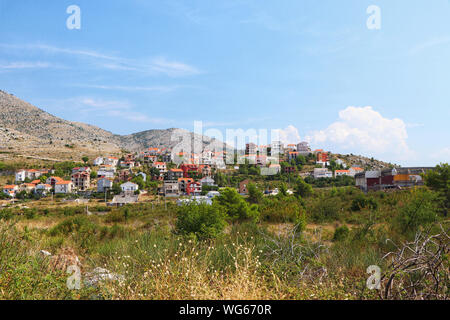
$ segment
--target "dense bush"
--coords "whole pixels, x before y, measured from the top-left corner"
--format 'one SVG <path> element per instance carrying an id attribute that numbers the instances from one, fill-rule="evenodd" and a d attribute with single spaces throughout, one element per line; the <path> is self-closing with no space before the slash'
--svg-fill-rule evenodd
<path id="1" fill-rule="evenodd" d="M 248 201 L 253 204 L 260 204 L 263 199 L 263 194 L 257 187 L 254 183 L 249 183 L 248 186 L 248 192 L 249 196 L 248 197 Z"/>
<path id="2" fill-rule="evenodd" d="M 403 233 L 412 233 L 416 231 L 421 227 L 425 227 L 430 225 L 439 219 L 438 212 L 439 203 L 437 194 L 431 191 L 424 189 L 413 189 L 411 192 L 411 198 L 402 208 L 399 215 L 395 218 L 394 222 L 398 230 L 399 230 Z"/>
<path id="3" fill-rule="evenodd" d="M 367 197 L 361 194 L 356 197 L 352 202 L 351 209 L 353 211 L 360 211 L 361 209 L 368 208 L 372 210 L 376 210 L 378 208 L 378 204 L 376 200 L 372 197 Z"/>
<path id="4" fill-rule="evenodd" d="M 49 234 L 52 236 L 59 235 L 68 235 L 74 232 L 84 232 L 88 230 L 93 230 L 97 229 L 97 225 L 91 222 L 87 217 L 83 216 L 79 216 L 75 217 L 66 219 L 49 230 Z"/>
<path id="5" fill-rule="evenodd" d="M 13 217 L 14 214 L 13 213 L 11 209 L 1 209 L 0 212 L 0 220 L 8 220 Z"/>
<path id="6" fill-rule="evenodd" d="M 304 209 L 296 198 L 291 196 L 292 197 L 266 197 L 260 206 L 259 205 L 260 216 L 263 221 L 270 222 L 288 222 L 297 223 L 303 217 L 305 212 Z"/>
<path id="7" fill-rule="evenodd" d="M 214 202 L 222 206 L 225 213 L 231 220 L 236 221 L 248 220 L 248 219 L 256 221 L 259 217 L 258 207 L 255 205 L 249 205 L 244 199 L 235 189 L 227 188 L 222 190 L 220 196 L 214 197 Z"/>
<path id="8" fill-rule="evenodd" d="M 298 179 L 298 180 L 295 187 L 295 194 L 298 196 L 303 197 L 307 197 L 313 194 L 313 189 L 310 184 L 306 183 L 303 179 Z"/>
<path id="9" fill-rule="evenodd" d="M 350 233 L 350 232 L 349 228 L 346 225 L 336 228 L 335 233 L 334 231 L 333 241 L 342 241 L 347 239 Z"/>
<path id="10" fill-rule="evenodd" d="M 226 216 L 221 207 L 215 204 L 213 205 L 191 203 L 186 205 L 181 206 L 178 210 L 178 214 L 177 218 L 176 227 L 177 232 L 181 234 L 186 235 L 200 239 L 200 240 L 214 238 L 218 236 L 223 230 L 226 225 Z"/>
<path id="11" fill-rule="evenodd" d="M 338 220 L 341 208 L 342 208 L 342 204 L 338 198 L 334 197 L 335 198 L 320 198 L 316 200 L 311 209 L 311 217 L 314 222 L 328 222 Z"/>

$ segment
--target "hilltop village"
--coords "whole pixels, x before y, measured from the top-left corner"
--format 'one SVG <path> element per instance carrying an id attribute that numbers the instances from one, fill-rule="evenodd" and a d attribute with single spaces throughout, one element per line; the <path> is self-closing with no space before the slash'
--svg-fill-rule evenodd
<path id="1" fill-rule="evenodd" d="M 354 165 L 350 156 L 335 155 L 322 149 L 312 150 L 307 142 L 285 145 L 280 142 L 274 142 L 269 145 L 259 146 L 253 143 L 246 143 L 245 152 L 235 154 L 233 164 L 227 164 L 227 151 L 217 152 L 205 150 L 200 154 L 181 152 L 175 154 L 168 148 L 150 147 L 140 152 L 101 156 L 91 159 L 83 156 L 82 163 L 70 162 L 60 163 L 50 168 L 21 168 L 15 170 L 14 175 L 2 189 L 1 197 L 12 202 L 23 199 L 39 199 L 43 197 L 61 197 L 70 196 L 74 198 L 87 199 L 95 198 L 103 199 L 110 205 L 120 206 L 129 203 L 135 203 L 146 197 L 182 198 L 181 202 L 198 201 L 210 202 L 213 197 L 220 194 L 220 187 L 235 187 L 241 195 L 248 195 L 248 184 L 254 182 L 263 189 L 265 195 L 277 195 L 280 187 L 276 182 L 286 182 L 289 188 L 290 182 L 300 178 L 315 187 L 340 186 L 355 186 L 366 192 L 370 190 L 387 190 L 403 188 L 423 184 L 421 175 L 432 168 L 400 168 L 390 164 L 376 163 L 374 159 L 366 161 L 358 160 L 359 165 Z"/>

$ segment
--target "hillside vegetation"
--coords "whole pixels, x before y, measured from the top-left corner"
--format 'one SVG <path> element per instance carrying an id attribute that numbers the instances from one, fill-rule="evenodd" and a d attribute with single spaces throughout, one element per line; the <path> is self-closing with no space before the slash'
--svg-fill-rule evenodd
<path id="1" fill-rule="evenodd" d="M 431 190 L 425 187 L 391 193 L 373 193 L 366 195 L 351 186 L 305 192 L 300 189 L 295 195 L 278 195 L 274 197 L 261 197 L 255 188 L 247 199 L 227 188 L 212 206 L 200 205 L 176 206 L 172 201 L 165 204 L 156 200 L 120 208 L 105 207 L 101 202 L 90 203 L 88 209 L 93 215 L 86 215 L 86 207 L 58 200 L 41 199 L 30 209 L 25 204 L 0 210 L 0 299 L 381 299 L 447 299 L 449 282 L 448 237 L 449 226 L 440 192 Z M 440 257 L 435 274 L 404 272 L 397 274 L 387 297 L 382 296 L 389 276 L 393 274 L 391 258 L 382 258 L 389 252 L 397 252 L 404 242 L 415 241 L 418 232 L 435 235 L 433 242 L 427 242 L 426 249 Z M 381 283 L 383 290 L 368 290 L 366 283 L 369 276 L 366 269 L 371 265 L 379 266 L 384 277 Z M 81 268 L 81 289 L 68 290 L 66 268 L 74 264 Z M 419 293 L 413 296 L 407 284 L 421 274 L 425 274 L 425 281 L 413 289 Z M 95 277 L 98 268 L 106 269 L 110 280 L 102 281 Z M 40 250 L 47 250 L 52 255 L 41 254 Z M 439 280 L 436 287 L 433 278 L 436 274 Z"/>

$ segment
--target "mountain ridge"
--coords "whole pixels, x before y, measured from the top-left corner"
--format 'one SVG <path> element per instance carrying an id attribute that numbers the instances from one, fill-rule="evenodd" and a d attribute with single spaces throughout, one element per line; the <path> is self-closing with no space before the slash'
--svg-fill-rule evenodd
<path id="1" fill-rule="evenodd" d="M 66 120 L 55 116 L 7 92 L 0 90 L 0 149 L 44 149 L 74 148 L 76 146 L 86 150 L 90 149 L 100 152 L 116 153 L 125 150 L 136 152 L 149 147 L 173 148 L 180 142 L 172 139 L 174 133 L 190 135 L 191 141 L 201 141 L 205 149 L 226 146 L 223 142 L 182 129 L 175 128 L 163 129 L 151 129 L 127 135 L 115 134 L 94 125 Z"/>

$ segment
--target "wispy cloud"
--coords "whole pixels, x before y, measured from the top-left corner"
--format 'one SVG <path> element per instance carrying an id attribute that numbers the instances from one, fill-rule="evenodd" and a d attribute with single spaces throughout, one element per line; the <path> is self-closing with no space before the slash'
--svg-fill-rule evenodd
<path id="1" fill-rule="evenodd" d="M 93 50 L 63 48 L 42 44 L 27 44 L 23 45 L 17 44 L 0 44 L 0 48 L 5 49 L 25 50 L 28 51 L 35 50 L 47 53 L 70 55 L 85 59 L 89 59 L 96 67 L 112 70 L 125 71 L 132 71 L 152 75 L 163 74 L 172 77 L 182 77 L 200 74 L 201 72 L 198 68 L 182 62 L 170 60 L 164 57 L 155 57 L 148 59 L 130 59 L 121 57 L 117 55 L 106 54 Z"/>
<path id="2" fill-rule="evenodd" d="M 416 54 L 427 49 L 434 48 L 432 47 L 440 46 L 448 44 L 450 44 L 450 36 L 444 36 L 440 37 L 437 37 L 421 43 L 411 48 L 409 52 L 411 54 Z"/>
<path id="3" fill-rule="evenodd" d="M 75 85 L 73 86 L 80 87 L 98 89 L 108 90 L 121 91 L 134 91 L 155 92 L 171 92 L 177 89 L 185 86 L 178 85 L 170 86 L 132 86 L 110 85 L 89 85 L 81 84 L 79 85 Z"/>
<path id="4" fill-rule="evenodd" d="M 88 97 L 82 97 L 78 98 L 74 98 L 70 100 L 74 102 L 80 107 L 88 108 L 89 111 L 94 110 L 98 110 L 102 111 L 107 110 L 107 111 L 116 110 L 127 110 L 131 108 L 131 106 L 128 101 L 108 100 L 99 99 Z"/>
<path id="5" fill-rule="evenodd" d="M 40 61 L 34 62 L 27 62 L 21 61 L 19 62 L 0 63 L 0 69 L 3 70 L 25 69 L 49 68 L 54 66 L 50 63 L 46 62 L 38 62 Z"/>
<path id="6" fill-rule="evenodd" d="M 151 117 L 143 112 L 135 111 L 132 104 L 127 100 L 122 100 L 106 99 L 95 97 L 81 96 L 79 97 L 75 97 L 64 99 L 50 99 L 43 102 L 46 104 L 52 106 L 53 109 L 59 108 L 57 109 L 65 108 L 69 106 L 71 110 L 76 110 L 77 114 L 85 116 L 90 118 L 95 117 L 105 117 L 118 118 L 136 123 L 161 124 L 168 124 L 166 125 L 175 124 L 176 120 L 157 117 Z"/>

